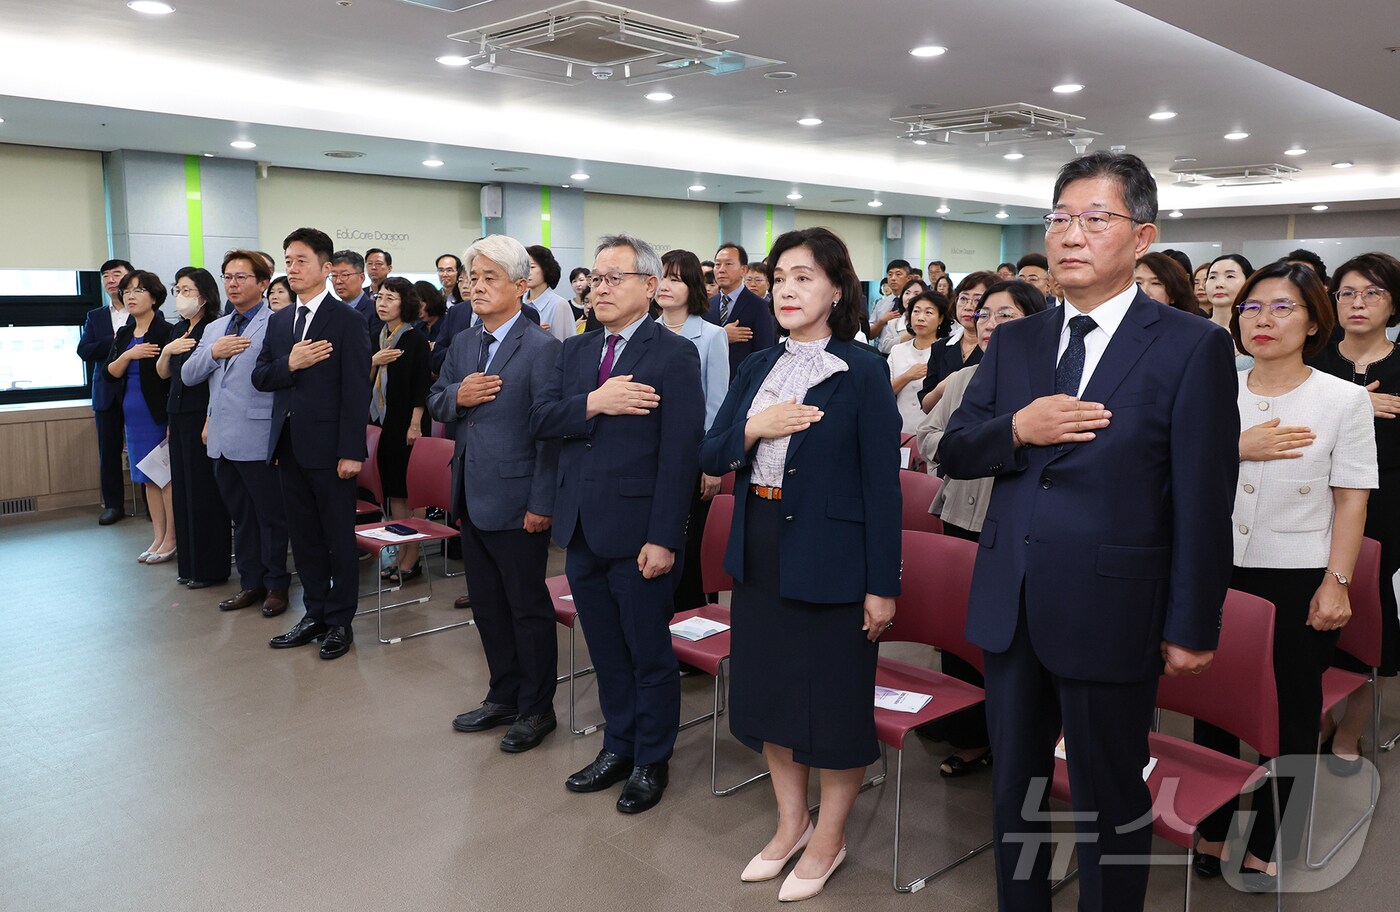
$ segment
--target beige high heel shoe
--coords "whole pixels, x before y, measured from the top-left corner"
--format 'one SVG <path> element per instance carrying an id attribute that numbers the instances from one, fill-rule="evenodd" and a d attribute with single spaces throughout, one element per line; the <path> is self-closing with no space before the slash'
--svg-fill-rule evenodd
<path id="1" fill-rule="evenodd" d="M 825 884 L 847 857 L 847 849 L 843 846 L 828 869 L 821 877 L 810 879 L 798 877 L 795 871 L 790 874 L 784 882 L 779 892 L 779 900 L 783 902 L 790 902 L 810 899 L 823 891 Z"/>
<path id="2" fill-rule="evenodd" d="M 761 852 L 753 857 L 741 875 L 741 881 L 748 883 L 764 882 L 776 878 L 794 856 L 808 845 L 814 832 L 814 824 L 809 821 L 809 825 L 792 849 L 780 859 L 764 859 Z"/>

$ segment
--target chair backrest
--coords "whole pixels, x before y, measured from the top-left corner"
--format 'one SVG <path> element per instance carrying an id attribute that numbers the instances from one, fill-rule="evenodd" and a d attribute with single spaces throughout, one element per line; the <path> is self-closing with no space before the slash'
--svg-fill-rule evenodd
<path id="1" fill-rule="evenodd" d="M 1161 676 L 1156 706 L 1187 715 L 1216 726 L 1243 740 L 1264 756 L 1278 757 L 1278 711 L 1273 659 L 1275 609 L 1273 604 L 1261 598 L 1229 589 L 1223 608 L 1219 642 L 1212 664 L 1200 675 Z"/>
<path id="2" fill-rule="evenodd" d="M 453 508 L 451 490 L 452 461 L 456 442 L 447 439 L 431 437 L 419 437 L 412 446 L 407 469 L 407 495 L 409 509 L 434 507 L 449 511 Z"/>
<path id="3" fill-rule="evenodd" d="M 902 494 L 902 528 L 906 530 L 939 533 L 943 533 L 943 524 L 939 517 L 928 512 L 930 505 L 942 486 L 942 480 L 935 475 L 912 471 L 899 472 Z"/>
<path id="4" fill-rule="evenodd" d="M 721 484 L 720 487 L 720 494 L 733 495 L 735 482 L 735 473 L 731 471 L 720 477 Z"/>
<path id="5" fill-rule="evenodd" d="M 909 450 L 909 463 L 905 470 L 923 473 L 927 471 L 927 463 L 920 450 L 916 434 L 900 433 L 900 450 Z"/>
<path id="6" fill-rule="evenodd" d="M 1381 600 L 1381 585 L 1393 585 L 1392 581 L 1380 579 L 1381 546 L 1375 539 L 1363 538 L 1349 591 L 1349 598 L 1352 611 L 1352 618 L 1341 630 L 1337 646 L 1369 667 L 1376 668 L 1381 664 L 1383 604 Z"/>
<path id="7" fill-rule="evenodd" d="M 902 533 L 902 564 L 901 595 L 897 598 L 895 624 L 881 638 L 886 641 L 914 642 L 942 649 L 959 657 L 981 670 L 983 666 L 982 649 L 967 642 L 965 635 L 967 608 L 978 547 L 977 543 L 949 536 L 905 529 Z"/>
<path id="8" fill-rule="evenodd" d="M 367 454 L 357 478 L 357 486 L 364 489 L 370 493 L 374 502 L 382 504 L 384 500 L 382 485 L 377 462 L 377 453 L 382 432 L 380 427 L 372 424 L 366 424 L 366 434 Z"/>
<path id="9" fill-rule="evenodd" d="M 435 420 L 431 420 L 431 436 L 437 438 L 448 438 L 446 425 L 442 422 Z"/>
<path id="10" fill-rule="evenodd" d="M 701 541 L 701 584 L 704 592 L 719 592 L 733 590 L 733 579 L 725 570 L 723 564 L 733 519 L 734 499 L 733 494 L 718 494 L 711 501 Z"/>

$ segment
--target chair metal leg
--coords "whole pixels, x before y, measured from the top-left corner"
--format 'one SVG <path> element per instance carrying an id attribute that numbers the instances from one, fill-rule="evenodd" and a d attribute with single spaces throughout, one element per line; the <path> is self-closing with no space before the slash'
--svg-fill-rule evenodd
<path id="1" fill-rule="evenodd" d="M 1380 707 L 1377 669 L 1373 668 L 1370 682 L 1373 700 L 1371 719 L 1372 769 L 1368 771 L 1370 775 L 1370 803 L 1338 841 L 1319 859 L 1313 859 L 1313 842 L 1317 808 L 1317 787 L 1320 774 L 1321 761 L 1314 768 L 1312 801 L 1309 813 L 1304 859 L 1306 867 L 1311 870 L 1319 870 L 1325 867 L 1346 844 L 1373 816 L 1378 804 L 1379 784 L 1379 717 Z"/>
<path id="2" fill-rule="evenodd" d="M 1190 912 L 1192 887 L 1192 875 L 1194 867 L 1194 838 L 1187 848 L 1185 871 L 1185 880 L 1183 912 Z"/>
<path id="3" fill-rule="evenodd" d="M 859 794 L 883 784 L 887 779 L 889 770 L 886 746 L 881 742 L 881 771 L 863 782 L 858 790 Z M 809 806 L 809 814 L 816 814 L 822 805 L 818 802 Z"/>
<path id="4" fill-rule="evenodd" d="M 593 666 L 580 670 L 576 669 L 575 634 L 575 627 L 569 627 L 568 644 L 569 673 L 556 679 L 557 682 L 568 681 L 568 706 L 569 726 L 571 733 L 577 736 L 583 736 L 594 732 L 604 726 L 605 722 L 599 722 L 581 729 L 577 726 L 576 717 L 576 697 L 575 682 L 577 677 L 596 672 Z"/>
<path id="5" fill-rule="evenodd" d="M 901 825 L 902 819 L 902 780 L 903 750 L 897 750 L 895 792 L 893 868 L 892 881 L 895 891 L 902 893 L 916 893 L 931 881 L 985 851 L 993 845 L 992 839 L 974 848 L 931 873 L 901 884 L 900 875 Z"/>
<path id="6" fill-rule="evenodd" d="M 720 663 L 719 672 L 714 678 L 714 709 L 712 715 L 711 764 L 711 792 L 714 797 L 725 797 L 748 785 L 770 777 L 771 773 L 765 770 L 731 786 L 720 789 L 717 784 L 717 756 L 719 732 L 719 718 L 723 713 L 722 694 L 727 691 L 727 677 L 725 673 L 727 667 L 728 659 Z"/>
<path id="7" fill-rule="evenodd" d="M 428 595 L 423 598 L 405 601 L 389 606 L 382 606 L 382 588 L 380 598 L 381 606 L 377 613 L 377 628 L 379 641 L 384 644 L 394 644 L 406 640 L 462 627 L 475 625 L 474 618 L 426 629 L 387 639 L 383 637 L 382 623 L 383 609 L 410 604 L 426 602 L 432 598 L 432 579 L 429 561 L 424 556 L 423 563 L 425 580 L 428 588 Z"/>

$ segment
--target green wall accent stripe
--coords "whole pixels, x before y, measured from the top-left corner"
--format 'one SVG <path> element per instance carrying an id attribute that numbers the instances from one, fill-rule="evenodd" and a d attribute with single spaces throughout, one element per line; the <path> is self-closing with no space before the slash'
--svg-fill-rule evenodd
<path id="1" fill-rule="evenodd" d="M 927 251 L 927 246 L 928 222 L 927 218 L 920 218 L 920 244 L 919 267 L 922 268 L 929 262 Z"/>
<path id="2" fill-rule="evenodd" d="M 773 243 L 773 206 L 769 204 L 766 208 L 765 239 L 765 251 L 763 255 L 767 255 L 766 251 L 771 250 Z"/>
<path id="3" fill-rule="evenodd" d="M 541 187 L 541 245 L 547 247 L 551 247 L 552 234 L 551 191 L 549 187 Z"/>
<path id="4" fill-rule="evenodd" d="M 203 267 L 203 221 L 201 175 L 201 159 L 197 156 L 185 156 L 185 180 L 189 258 L 189 265 L 196 267 Z"/>

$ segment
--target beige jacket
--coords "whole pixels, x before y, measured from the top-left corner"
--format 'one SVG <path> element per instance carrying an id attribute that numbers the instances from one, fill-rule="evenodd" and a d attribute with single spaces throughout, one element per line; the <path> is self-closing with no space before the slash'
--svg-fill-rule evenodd
<path id="1" fill-rule="evenodd" d="M 987 477 L 973 480 L 946 479 L 928 511 L 939 516 L 943 521 L 977 533 L 981 531 L 995 478 Z M 958 370 L 947 379 L 944 394 L 939 402 L 916 429 L 919 449 L 933 471 L 937 466 L 936 453 L 943 434 L 954 412 L 960 404 L 978 366 L 974 365 Z"/>

